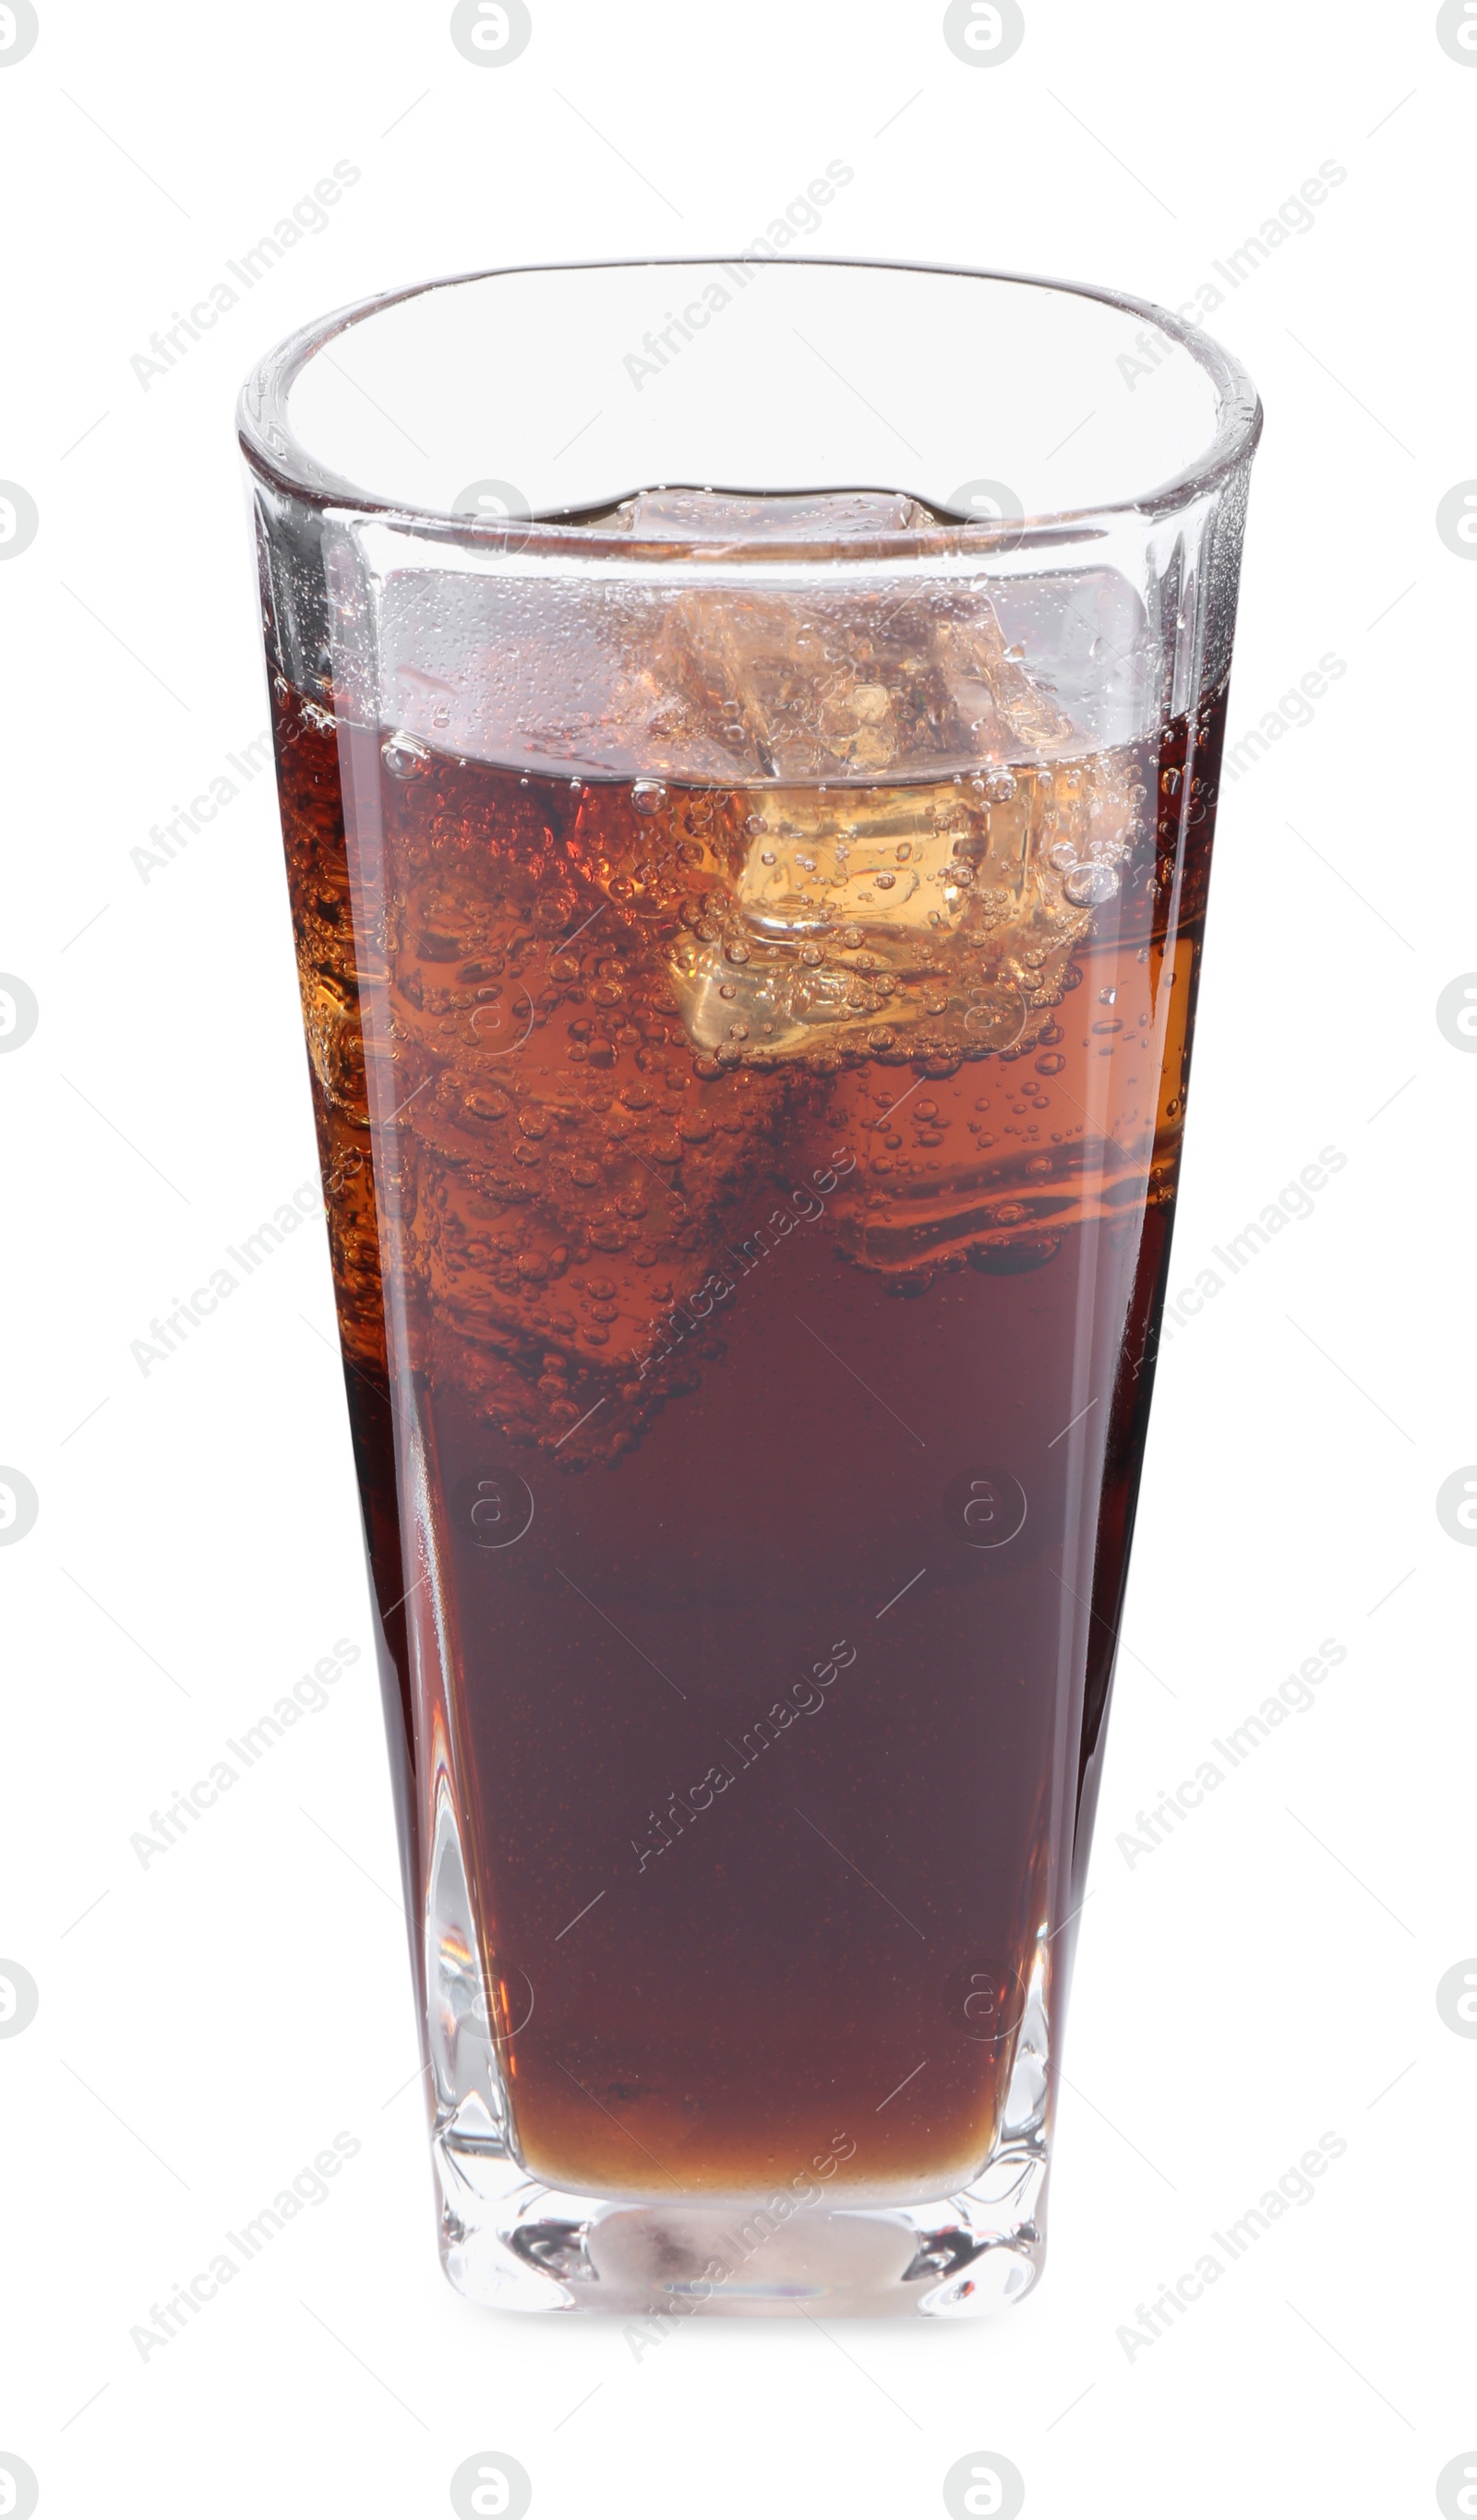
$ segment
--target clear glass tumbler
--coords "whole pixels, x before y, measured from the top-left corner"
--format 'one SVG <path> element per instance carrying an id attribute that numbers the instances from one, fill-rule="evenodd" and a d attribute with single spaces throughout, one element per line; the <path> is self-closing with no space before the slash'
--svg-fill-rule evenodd
<path id="1" fill-rule="evenodd" d="M 287 853 L 348 1393 L 376 1598 L 448 2275 L 478 2302 L 632 2314 L 979 2313 L 1028 2290 L 1043 2257 L 1054 2065 L 1103 1739 L 1173 1217 L 1256 399 L 1235 362 L 1171 315 L 1125 296 L 1005 276 L 758 256 L 498 272 L 397 292 L 325 318 L 268 356 L 243 394 Z"/>

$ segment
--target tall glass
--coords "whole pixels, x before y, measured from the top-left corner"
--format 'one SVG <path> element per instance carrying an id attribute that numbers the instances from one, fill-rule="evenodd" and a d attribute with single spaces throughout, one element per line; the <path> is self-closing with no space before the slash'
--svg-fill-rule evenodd
<path id="1" fill-rule="evenodd" d="M 1191 328 L 1134 299 L 1004 276 L 761 257 L 489 273 L 372 300 L 311 326 L 269 356 L 243 393 L 287 853 L 348 1393 L 379 1621 L 448 2274 L 472 2299 L 511 2307 L 672 2313 L 970 2315 L 1023 2295 L 1042 2263 L 1055 2059 L 1103 1738 L 1173 1217 L 1256 397 L 1236 365 Z"/>

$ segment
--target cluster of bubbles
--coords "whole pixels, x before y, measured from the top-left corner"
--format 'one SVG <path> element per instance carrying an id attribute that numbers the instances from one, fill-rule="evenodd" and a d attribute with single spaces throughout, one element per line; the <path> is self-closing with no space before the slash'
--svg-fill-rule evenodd
<path id="1" fill-rule="evenodd" d="M 615 1457 L 723 1351 L 724 1286 L 741 1274 L 734 1257 L 800 1179 L 850 1152 L 826 1227 L 843 1255 L 916 1293 L 934 1265 L 999 1266 L 1060 1189 L 1083 1132 L 1067 1095 L 1065 1011 L 1101 920 L 1145 922 L 1156 878 L 1149 747 L 1026 763 L 1003 760 L 929 783 L 730 786 L 538 777 L 457 758 L 403 728 L 380 739 L 386 897 L 380 968 L 357 973 L 342 833 L 324 799 L 337 790 L 331 730 L 298 726 L 299 783 L 284 780 L 305 1009 L 330 1167 L 341 1311 L 367 1325 L 378 1309 L 382 1230 L 418 1290 L 425 1359 L 512 1440 L 552 1450 L 562 1469 Z M 382 1115 L 377 1217 L 367 1157 L 369 1102 Z M 359 981 L 370 981 L 370 1081 L 366 1080 Z M 1119 1011 L 1088 1029 L 1123 1034 Z"/>

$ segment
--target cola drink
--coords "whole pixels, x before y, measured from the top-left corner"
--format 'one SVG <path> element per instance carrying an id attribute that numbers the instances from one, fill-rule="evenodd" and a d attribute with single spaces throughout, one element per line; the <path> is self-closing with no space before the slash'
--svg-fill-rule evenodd
<path id="1" fill-rule="evenodd" d="M 602 772 L 470 737 L 428 670 L 421 709 L 395 725 L 278 673 L 273 689 L 285 833 L 349 1401 L 377 1599 L 398 1688 L 408 1881 L 443 1868 L 427 2001 L 481 2066 L 476 2139 L 564 2197 L 744 2200 L 803 2177 L 813 2201 L 935 2200 L 968 2184 L 1016 2117 L 1085 1861 L 1133 1523 L 1174 1205 L 1224 716 L 1224 688 L 1123 744 L 1097 742 L 1020 662 L 984 597 L 921 631 L 896 608 L 839 655 L 806 621 L 689 624 L 670 711 L 639 756 Z M 952 768 L 939 725 L 965 710 Z"/>

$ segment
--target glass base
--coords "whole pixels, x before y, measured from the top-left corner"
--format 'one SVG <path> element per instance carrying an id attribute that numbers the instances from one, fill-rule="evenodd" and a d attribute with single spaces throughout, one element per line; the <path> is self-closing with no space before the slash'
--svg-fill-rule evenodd
<path id="1" fill-rule="evenodd" d="M 908 2206 L 858 2201 L 776 2212 L 773 2197 L 635 2202 L 570 2194 L 530 2180 L 505 2153 L 487 2151 L 449 2125 L 433 2145 L 441 2197 L 441 2252 L 447 2277 L 462 2294 L 482 2306 L 524 2311 L 584 2311 L 669 2321 L 691 2317 L 858 2316 L 977 2317 L 1018 2302 L 1034 2285 L 1045 2256 L 1044 2198 L 1047 2163 L 1044 2145 L 1003 2146 L 967 2190 Z"/>
<path id="2" fill-rule="evenodd" d="M 586 2311 L 645 2320 L 631 2340 L 658 2339 L 687 2317 L 904 2316 L 968 2318 L 1007 2307 L 1032 2289 L 1044 2261 L 1050 2121 L 1050 1939 L 1043 1923 L 1013 2044 L 1007 2091 L 994 2149 L 967 2184 L 940 2198 L 900 2202 L 854 2191 L 804 2205 L 779 2193 L 687 2199 L 603 2197 L 558 2190 L 535 2178 L 515 2159 L 513 2115 L 478 1958 L 462 1849 L 449 1792 L 442 1784 L 432 1828 L 426 1922 L 428 2061 L 434 2097 L 432 2152 L 439 2191 L 441 2262 L 454 2288 L 480 2306 L 520 2311 Z"/>

